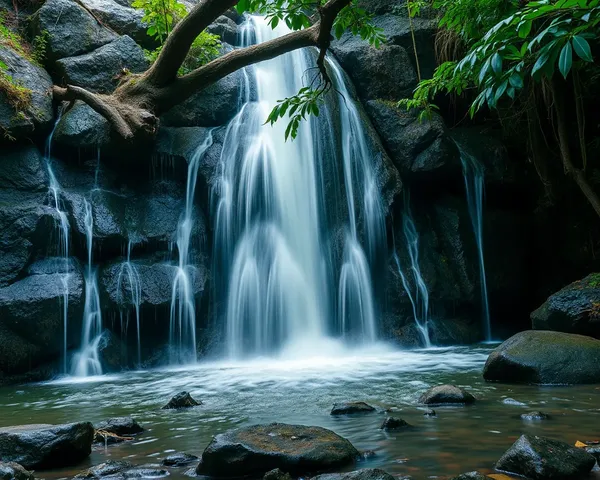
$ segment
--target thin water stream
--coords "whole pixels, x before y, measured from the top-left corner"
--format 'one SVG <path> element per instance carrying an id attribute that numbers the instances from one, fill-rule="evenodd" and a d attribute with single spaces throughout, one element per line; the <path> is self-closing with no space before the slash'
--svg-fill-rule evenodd
<path id="1" fill-rule="evenodd" d="M 67 470 L 37 473 L 49 480 L 73 475 L 82 469 L 109 459 L 126 459 L 135 464 L 157 463 L 174 450 L 200 455 L 213 435 L 233 427 L 274 421 L 327 427 L 348 439 L 361 451 L 373 451 L 375 456 L 357 466 L 382 468 L 398 478 L 421 480 L 456 474 L 477 469 L 490 472 L 493 464 L 521 433 L 539 434 L 573 443 L 577 440 L 597 439 L 600 431 L 600 410 L 597 386 L 550 387 L 518 386 L 484 383 L 481 372 L 490 347 L 470 347 L 398 352 L 377 344 L 373 349 L 303 360 L 267 359 L 248 362 L 202 364 L 176 370 L 133 372 L 86 381 L 20 386 L 0 389 L 0 426 L 31 423 L 58 423 L 85 420 L 96 422 L 114 416 L 132 415 L 146 427 L 147 431 L 131 442 L 106 448 L 97 446 L 88 461 Z M 426 417 L 417 403 L 420 394 L 430 386 L 442 383 L 454 383 L 467 389 L 479 399 L 474 406 L 436 408 L 437 418 Z M 377 407 L 379 412 L 363 416 L 332 417 L 328 414 L 334 401 L 363 400 Z M 183 411 L 160 410 L 170 397 L 184 389 L 204 403 L 201 407 Z M 388 408 L 415 427 L 410 430 L 388 433 L 379 429 Z M 553 416 L 548 422 L 524 423 L 518 415 L 529 410 L 541 410 Z M 172 471 L 170 478 L 184 479 L 184 469 Z M 519 405 L 504 403 L 507 396 L 525 404 Z"/>

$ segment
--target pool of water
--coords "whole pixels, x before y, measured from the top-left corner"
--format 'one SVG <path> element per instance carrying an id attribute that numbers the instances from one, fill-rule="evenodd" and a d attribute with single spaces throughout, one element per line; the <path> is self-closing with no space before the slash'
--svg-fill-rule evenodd
<path id="1" fill-rule="evenodd" d="M 131 372 L 81 381 L 71 379 L 0 389 L 0 426 L 36 423 L 97 422 L 110 417 L 132 415 L 148 430 L 133 441 L 115 446 L 97 446 L 88 461 L 76 467 L 65 470 L 37 473 L 49 480 L 72 476 L 81 470 L 108 459 L 126 459 L 135 464 L 158 463 L 172 451 L 183 451 L 200 456 L 213 435 L 233 427 L 273 421 L 326 427 L 348 439 L 361 451 L 373 451 L 375 455 L 358 466 L 382 468 L 398 478 L 441 478 L 477 469 L 491 474 L 493 464 L 521 433 L 539 434 L 572 443 L 600 439 L 600 386 L 544 387 L 491 384 L 483 381 L 481 371 L 492 345 L 399 352 L 382 346 L 352 353 L 298 360 L 262 359 L 241 363 L 206 363 L 179 369 Z M 470 391 L 479 401 L 469 407 L 439 407 L 435 418 L 425 417 L 417 399 L 429 386 L 451 382 Z M 332 417 L 329 413 L 334 402 L 363 400 L 378 408 L 378 412 L 362 416 Z M 185 389 L 204 404 L 200 407 L 181 411 L 161 410 L 172 395 Z M 379 429 L 388 409 L 415 427 L 411 430 L 389 433 Z M 542 422 L 524 422 L 519 415 L 529 410 L 543 410 L 553 418 Z M 171 478 L 186 478 L 184 469 L 171 471 Z M 524 405 L 506 403 L 505 398 L 511 398 Z"/>

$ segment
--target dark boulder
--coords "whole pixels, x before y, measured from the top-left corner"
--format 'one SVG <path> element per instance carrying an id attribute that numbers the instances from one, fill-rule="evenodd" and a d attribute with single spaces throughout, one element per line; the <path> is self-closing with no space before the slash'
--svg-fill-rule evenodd
<path id="1" fill-rule="evenodd" d="M 75 148 L 93 148 L 105 146 L 109 144 L 111 136 L 111 127 L 106 119 L 86 104 L 78 100 L 72 108 L 63 115 L 55 131 L 54 140 L 57 144 Z"/>
<path id="2" fill-rule="evenodd" d="M 531 314 L 532 326 L 534 330 L 548 330 L 585 335 L 600 338 L 600 274 L 594 273 L 565 287 L 558 292 L 552 295 L 536 310 Z"/>
<path id="3" fill-rule="evenodd" d="M 229 122 L 238 112 L 240 95 L 243 87 L 243 75 L 241 71 L 236 71 L 196 94 L 167 112 L 162 118 L 162 124 L 167 127 L 211 127 L 223 125 Z"/>
<path id="4" fill-rule="evenodd" d="M 557 332 L 539 331 L 525 331 L 515 335 L 500 345 L 490 354 L 484 368 L 483 375 L 485 380 L 512 383 L 549 384 L 587 384 L 600 382 L 600 340 L 578 335 Z"/>
<path id="5" fill-rule="evenodd" d="M 107 460 L 109 461 L 94 466 L 87 470 L 75 476 L 74 479 L 93 479 L 106 477 L 117 478 L 122 478 L 121 473 L 125 470 L 132 468 L 133 465 L 127 461 L 123 461 Z"/>
<path id="6" fill-rule="evenodd" d="M 291 474 L 284 472 L 278 468 L 277 468 L 268 472 L 264 475 L 263 480 L 292 480 Z"/>
<path id="7" fill-rule="evenodd" d="M 399 418 L 393 417 L 387 417 L 381 425 L 380 429 L 388 431 L 391 430 L 398 430 L 402 429 L 411 428 L 411 425 L 404 420 Z"/>
<path id="8" fill-rule="evenodd" d="M 12 462 L 0 462 L 0 480 L 34 480 L 34 476 L 32 472 L 28 471 L 19 464 Z"/>
<path id="9" fill-rule="evenodd" d="M 166 409 L 176 409 L 189 408 L 202 405 L 202 402 L 199 402 L 192 398 L 192 397 L 189 393 L 184 391 L 177 394 L 173 397 L 171 399 L 166 405 L 161 408 Z"/>
<path id="10" fill-rule="evenodd" d="M 559 479 L 574 479 L 586 476 L 595 465 L 596 459 L 584 450 L 556 440 L 530 435 L 522 435 L 504 454 L 496 464 L 496 469 L 502 471 L 523 476 L 536 480 Z"/>
<path id="11" fill-rule="evenodd" d="M 116 87 L 121 77 L 130 73 L 141 73 L 148 69 L 149 64 L 141 47 L 129 36 L 125 35 L 89 53 L 73 57 L 64 58 L 57 61 L 57 74 L 61 79 L 62 83 L 84 87 L 90 91 L 107 94 L 112 92 Z"/>
<path id="12" fill-rule="evenodd" d="M 219 36 L 223 42 L 232 45 L 239 45 L 239 37 L 238 26 L 233 20 L 226 16 L 222 15 L 215 20 L 207 29 L 208 32 Z"/>
<path id="13" fill-rule="evenodd" d="M 0 44 L 0 62 L 2 73 L 11 77 L 13 83 L 28 90 L 31 95 L 26 107 L 21 110 L 17 111 L 4 91 L 0 91 L 0 128 L 2 135 L 18 139 L 29 136 L 35 133 L 43 133 L 50 127 L 54 117 L 51 94 L 52 80 L 46 71 L 29 59 L 6 46 Z"/>
<path id="14" fill-rule="evenodd" d="M 203 453 L 201 462 L 197 469 L 197 474 L 218 477 L 237 477 L 263 474 L 277 468 L 294 475 L 303 475 L 313 472 L 325 471 L 351 464 L 359 457 L 359 453 L 351 443 L 333 432 L 320 427 L 297 426 L 274 423 L 269 425 L 259 425 L 232 430 L 215 436 Z"/>
<path id="15" fill-rule="evenodd" d="M 477 400 L 471 394 L 460 388 L 453 385 L 439 385 L 441 386 L 432 387 L 419 397 L 419 402 L 428 405 L 466 405 L 474 403 Z"/>
<path id="16" fill-rule="evenodd" d="M 175 453 L 170 455 L 163 459 L 164 460 L 160 463 L 164 466 L 171 467 L 182 467 L 194 462 L 198 460 L 197 456 L 185 453 Z"/>
<path id="17" fill-rule="evenodd" d="M 14 190 L 30 192 L 45 192 L 48 188 L 48 175 L 44 160 L 38 149 L 34 146 L 21 146 L 17 147 L 3 147 L 2 156 L 0 159 L 0 189 L 5 190 Z"/>
<path id="18" fill-rule="evenodd" d="M 334 404 L 330 414 L 333 415 L 339 415 L 358 414 L 371 413 L 375 411 L 375 408 L 368 404 L 364 402 L 346 402 L 342 403 L 338 403 Z"/>
<path id="19" fill-rule="evenodd" d="M 537 421 L 546 420 L 551 418 L 550 415 L 540 411 L 533 411 L 525 413 L 524 413 L 520 415 L 520 418 L 525 421 Z"/>
<path id="20" fill-rule="evenodd" d="M 395 477 L 380 469 L 363 469 L 346 473 L 323 474 L 312 478 L 311 480 L 391 480 Z"/>
<path id="21" fill-rule="evenodd" d="M 108 27 L 120 35 L 128 35 L 134 39 L 139 45 L 149 49 L 153 49 L 157 46 L 157 42 L 147 34 L 148 26 L 141 21 L 144 14 L 142 10 L 133 8 L 131 6 L 112 0 L 81 0 L 81 3 L 101 21 Z"/>
<path id="22" fill-rule="evenodd" d="M 29 425 L 0 428 L 0 456 L 4 461 L 15 462 L 26 468 L 47 469 L 74 465 L 89 456 L 94 434 L 94 429 L 91 423 L 86 422 L 61 425 Z"/>
<path id="23" fill-rule="evenodd" d="M 117 38 L 117 34 L 103 26 L 81 6 L 77 2 L 70 0 L 47 0 L 32 18 L 32 28 L 35 35 L 47 34 L 47 44 L 46 53 L 49 64 L 61 58 L 71 57 L 87 53 L 93 50 L 113 41 Z"/>
<path id="24" fill-rule="evenodd" d="M 131 417 L 116 417 L 118 418 L 113 418 L 100 422 L 94 426 L 97 431 L 99 430 L 121 436 L 134 435 L 141 433 L 145 430 L 136 420 Z"/>

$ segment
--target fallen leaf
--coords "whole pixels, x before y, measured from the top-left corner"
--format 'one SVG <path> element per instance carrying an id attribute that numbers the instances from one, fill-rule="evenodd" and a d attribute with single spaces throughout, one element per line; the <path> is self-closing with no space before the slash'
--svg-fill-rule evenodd
<path id="1" fill-rule="evenodd" d="M 582 442 L 578 441 L 576 441 L 575 446 L 575 447 L 582 448 L 587 447 L 588 445 Z"/>

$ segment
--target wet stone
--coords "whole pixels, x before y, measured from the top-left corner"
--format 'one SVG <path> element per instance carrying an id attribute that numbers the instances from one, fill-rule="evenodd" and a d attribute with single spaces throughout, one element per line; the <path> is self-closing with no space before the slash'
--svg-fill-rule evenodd
<path id="1" fill-rule="evenodd" d="M 453 385 L 442 385 L 433 387 L 428 390 L 420 397 L 419 402 L 428 405 L 466 405 L 474 403 L 476 400 L 471 394 L 460 388 Z"/>
<path id="2" fill-rule="evenodd" d="M 381 425 L 380 429 L 388 431 L 391 430 L 398 430 L 402 429 L 411 428 L 411 425 L 404 420 L 400 418 L 392 417 L 387 417 Z"/>
<path id="3" fill-rule="evenodd" d="M 482 474 L 476 471 L 472 471 L 464 474 L 459 475 L 450 479 L 451 480 L 493 480 L 492 477 Z"/>
<path id="4" fill-rule="evenodd" d="M 510 398 L 504 398 L 502 401 L 502 403 L 506 405 L 519 406 L 526 406 L 526 404 L 509 397 Z"/>
<path id="5" fill-rule="evenodd" d="M 198 460 L 197 456 L 181 452 L 176 453 L 172 454 L 165 458 L 161 463 L 163 466 L 172 467 L 180 467 L 188 465 Z"/>
<path id="6" fill-rule="evenodd" d="M 116 417 L 118 418 L 113 418 L 100 422 L 94 426 L 95 429 L 121 436 L 134 435 L 144 432 L 144 428 L 134 419 L 131 417 Z"/>
<path id="7" fill-rule="evenodd" d="M 133 466 L 130 462 L 109 460 L 109 461 L 100 464 L 92 467 L 89 469 L 75 476 L 76 479 L 91 479 L 107 477 L 121 477 L 121 473 L 125 470 L 130 468 Z"/>
<path id="8" fill-rule="evenodd" d="M 520 415 L 520 419 L 527 421 L 536 421 L 547 420 L 551 418 L 548 414 L 538 411 L 530 411 L 532 412 L 527 412 Z"/>
<path id="9" fill-rule="evenodd" d="M 202 405 L 202 402 L 199 402 L 192 398 L 190 394 L 184 391 L 179 393 L 172 398 L 162 409 L 176 409 L 189 408 Z"/>
<path id="10" fill-rule="evenodd" d="M 141 466 L 130 469 L 123 472 L 123 476 L 127 479 L 134 478 L 159 478 L 168 476 L 169 474 L 168 470 L 163 469 L 156 465 L 144 465 L 146 466 Z"/>
<path id="11" fill-rule="evenodd" d="M 429 417 L 436 417 L 437 415 L 435 411 L 436 410 L 431 409 L 427 409 L 423 414 L 424 416 Z"/>
<path id="12" fill-rule="evenodd" d="M 32 472 L 30 472 L 17 463 L 11 462 L 0 462 L 0 480 L 34 480 L 34 476 Z"/>
<path id="13" fill-rule="evenodd" d="M 380 469 L 372 468 L 367 469 L 363 469 L 345 473 L 322 474 L 312 478 L 311 480 L 395 480 L 393 476 Z"/>
<path id="14" fill-rule="evenodd" d="M 292 478 L 290 474 L 282 471 L 281 469 L 277 468 L 268 472 L 264 475 L 263 480 L 292 480 Z"/>
<path id="15" fill-rule="evenodd" d="M 374 412 L 375 408 L 368 404 L 364 402 L 345 402 L 343 403 L 338 403 L 334 404 L 330 414 L 333 415 L 340 415 L 361 414 Z"/>

